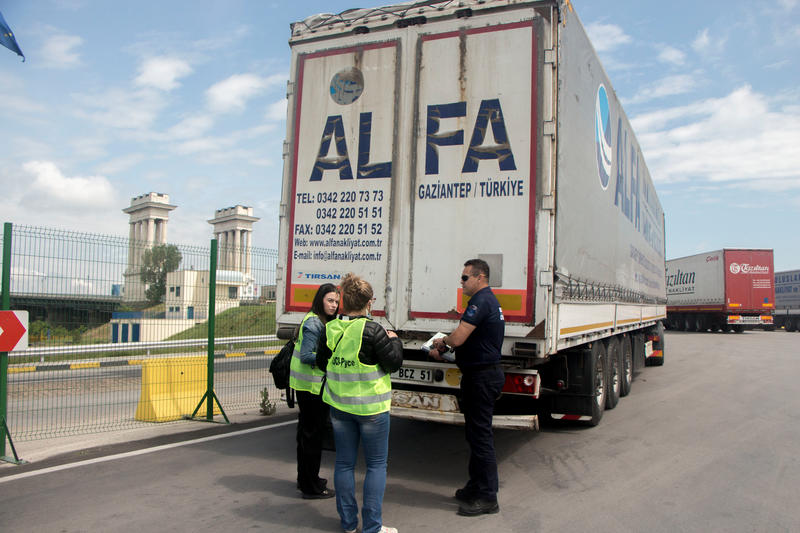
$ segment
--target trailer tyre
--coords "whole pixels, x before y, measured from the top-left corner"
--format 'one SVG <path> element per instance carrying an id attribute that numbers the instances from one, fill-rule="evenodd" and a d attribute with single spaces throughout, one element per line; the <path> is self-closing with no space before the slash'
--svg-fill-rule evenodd
<path id="1" fill-rule="evenodd" d="M 606 345 L 607 367 L 607 388 L 606 401 L 605 405 L 606 409 L 613 409 L 618 404 L 621 393 L 622 369 L 622 365 L 620 343 L 618 337 L 612 337 L 607 339 Z"/>
<path id="2" fill-rule="evenodd" d="M 620 396 L 623 397 L 628 395 L 631 389 L 633 378 L 633 353 L 631 339 L 628 335 L 623 335 L 620 340 L 621 364 Z"/>
<path id="3" fill-rule="evenodd" d="M 586 350 L 586 358 L 585 362 L 586 366 L 588 381 L 588 388 L 593 397 L 591 403 L 591 420 L 587 423 L 592 426 L 597 426 L 602 418 L 605 409 L 607 389 L 606 376 L 606 352 L 604 343 L 600 342 L 594 342 L 589 350 Z"/>

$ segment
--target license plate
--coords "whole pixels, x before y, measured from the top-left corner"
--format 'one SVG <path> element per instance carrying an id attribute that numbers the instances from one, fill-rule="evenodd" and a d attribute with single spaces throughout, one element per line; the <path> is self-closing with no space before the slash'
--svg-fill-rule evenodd
<path id="1" fill-rule="evenodd" d="M 391 374 L 391 378 L 401 381 L 407 381 L 421 383 L 433 383 L 433 369 L 410 368 L 402 367 Z"/>

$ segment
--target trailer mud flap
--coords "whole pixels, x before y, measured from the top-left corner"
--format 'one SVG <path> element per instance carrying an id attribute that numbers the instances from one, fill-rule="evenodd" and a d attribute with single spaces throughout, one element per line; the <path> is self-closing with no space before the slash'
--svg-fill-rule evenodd
<path id="1" fill-rule="evenodd" d="M 464 425 L 464 415 L 460 412 L 456 397 L 452 395 L 417 391 L 393 390 L 391 413 L 394 417 L 459 425 Z M 492 424 L 493 428 L 528 430 L 539 430 L 538 415 L 494 415 Z"/>

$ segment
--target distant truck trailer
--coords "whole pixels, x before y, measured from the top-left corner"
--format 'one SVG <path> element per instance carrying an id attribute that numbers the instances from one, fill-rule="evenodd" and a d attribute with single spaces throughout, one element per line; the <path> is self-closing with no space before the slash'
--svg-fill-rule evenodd
<path id="1" fill-rule="evenodd" d="M 786 331 L 792 332 L 800 330 L 800 270 L 793 270 L 789 271 L 776 272 L 774 277 L 775 293 L 775 308 L 773 317 L 775 326 L 785 328 Z"/>
<path id="2" fill-rule="evenodd" d="M 724 249 L 666 261 L 667 309 L 667 328 L 681 331 L 732 331 L 741 332 L 748 328 L 761 327 L 768 329 L 773 327 L 773 311 L 775 307 L 775 287 L 773 283 L 773 249 Z"/>

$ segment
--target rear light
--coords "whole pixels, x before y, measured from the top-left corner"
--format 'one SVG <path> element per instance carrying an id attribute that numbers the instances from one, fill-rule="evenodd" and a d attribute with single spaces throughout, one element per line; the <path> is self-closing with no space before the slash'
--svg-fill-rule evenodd
<path id="1" fill-rule="evenodd" d="M 527 395 L 535 397 L 539 397 L 539 389 L 540 379 L 538 373 L 533 371 L 522 373 L 506 372 L 505 381 L 502 391 L 502 393 Z"/>
<path id="2" fill-rule="evenodd" d="M 740 322 L 742 319 L 742 317 L 738 315 L 728 315 L 727 320 L 728 324 L 734 324 Z"/>
<path id="3" fill-rule="evenodd" d="M 773 317 L 770 315 L 762 315 L 760 318 L 762 322 L 769 324 L 772 324 L 773 322 Z"/>

